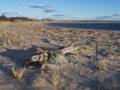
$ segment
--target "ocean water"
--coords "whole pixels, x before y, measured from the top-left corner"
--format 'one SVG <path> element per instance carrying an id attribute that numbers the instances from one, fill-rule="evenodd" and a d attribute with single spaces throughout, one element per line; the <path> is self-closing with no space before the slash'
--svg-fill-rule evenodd
<path id="1" fill-rule="evenodd" d="M 48 24 L 49 27 L 58 28 L 75 28 L 88 29 L 93 29 L 97 30 L 95 29 L 102 30 L 115 30 L 120 31 L 120 22 L 118 23 L 54 23 Z"/>

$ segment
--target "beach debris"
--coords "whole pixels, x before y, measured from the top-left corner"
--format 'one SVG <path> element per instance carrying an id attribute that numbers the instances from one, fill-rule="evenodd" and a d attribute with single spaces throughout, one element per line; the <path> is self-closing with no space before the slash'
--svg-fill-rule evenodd
<path id="1" fill-rule="evenodd" d="M 27 66 L 29 66 L 35 64 L 40 64 L 41 65 L 48 62 L 49 53 L 46 51 L 42 49 L 39 49 L 31 58 L 29 62 L 27 62 Z"/>
<path id="2" fill-rule="evenodd" d="M 75 47 L 72 46 L 65 48 L 59 51 L 64 55 L 67 53 L 77 53 L 75 52 L 79 50 L 79 47 Z"/>
<path id="3" fill-rule="evenodd" d="M 60 54 L 56 52 L 52 52 L 51 51 L 50 56 L 48 60 L 48 62 L 53 64 L 57 63 L 64 62 L 66 61 L 64 57 L 65 56 L 63 56 Z"/>
<path id="4" fill-rule="evenodd" d="M 79 49 L 81 55 L 86 56 L 93 56 L 95 53 L 95 48 L 87 45 L 83 45 L 85 46 L 81 46 Z"/>
<path id="5" fill-rule="evenodd" d="M 27 62 L 27 66 L 31 66 L 37 64 L 38 66 L 38 64 L 42 66 L 43 65 L 48 63 L 51 64 L 55 64 L 64 63 L 68 62 L 65 57 L 65 54 L 70 53 L 76 53 L 78 51 L 79 47 L 70 47 L 72 46 L 65 48 L 58 51 L 50 51 L 39 48 L 41 49 L 38 49 L 38 50 L 31 58 L 29 62 Z M 75 62 L 73 61 L 75 63 L 79 63 L 75 60 Z"/>

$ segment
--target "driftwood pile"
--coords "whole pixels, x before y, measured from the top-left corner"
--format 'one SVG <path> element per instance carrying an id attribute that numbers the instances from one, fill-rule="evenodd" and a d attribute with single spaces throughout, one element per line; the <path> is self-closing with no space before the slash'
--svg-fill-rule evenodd
<path id="1" fill-rule="evenodd" d="M 47 63 L 49 56 L 50 56 L 48 52 L 42 49 L 39 49 L 31 58 L 29 62 L 27 62 L 27 66 L 33 65 L 34 64 L 38 64 L 43 65 L 41 64 Z"/>
<path id="2" fill-rule="evenodd" d="M 34 64 L 38 64 L 42 65 L 46 63 L 50 63 L 55 64 L 62 62 L 67 62 L 67 60 L 65 60 L 65 56 L 64 58 L 65 54 L 70 53 L 75 53 L 75 51 L 76 51 L 80 48 L 78 47 L 68 47 L 66 48 L 65 48 L 59 51 L 60 52 L 53 51 L 49 51 L 39 48 L 41 49 L 37 49 L 39 50 L 32 56 L 30 60 L 27 64 L 27 66 L 33 65 Z"/>
<path id="3" fill-rule="evenodd" d="M 67 47 L 69 48 L 65 48 L 59 51 L 60 52 L 53 51 L 49 51 L 39 48 L 41 49 L 37 49 L 39 50 L 29 59 L 31 60 L 27 62 L 24 67 L 20 69 L 18 68 L 12 67 L 12 72 L 11 72 L 13 77 L 16 79 L 21 79 L 23 77 L 23 73 L 25 69 L 25 68 L 29 68 L 29 66 L 37 66 L 35 65 L 39 66 L 38 65 L 44 70 L 46 68 L 43 68 L 47 65 L 52 65 L 53 66 L 59 63 L 59 64 L 62 63 L 63 64 L 64 62 L 64 65 L 67 61 L 64 56 L 66 55 L 64 54 L 71 53 L 75 53 L 75 51 L 79 48 L 77 47 L 78 48 L 74 47 L 76 48 L 72 47 Z"/>

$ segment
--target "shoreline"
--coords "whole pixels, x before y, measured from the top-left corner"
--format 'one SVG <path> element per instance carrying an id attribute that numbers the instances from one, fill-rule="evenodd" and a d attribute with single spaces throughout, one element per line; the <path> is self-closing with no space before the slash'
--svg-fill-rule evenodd
<path id="1" fill-rule="evenodd" d="M 109 23 L 101 22 L 103 23 L 99 22 L 95 23 L 97 22 L 87 22 L 73 23 L 71 22 L 67 23 L 63 22 L 65 23 L 58 22 L 54 23 L 56 22 L 52 23 L 54 22 L 50 23 L 46 23 L 47 26 L 53 28 L 67 28 L 71 29 L 69 28 L 78 29 L 91 30 L 106 30 L 110 31 L 108 30 L 113 31 L 120 31 L 120 26 L 119 28 L 120 23 L 115 22 L 117 23 Z"/>

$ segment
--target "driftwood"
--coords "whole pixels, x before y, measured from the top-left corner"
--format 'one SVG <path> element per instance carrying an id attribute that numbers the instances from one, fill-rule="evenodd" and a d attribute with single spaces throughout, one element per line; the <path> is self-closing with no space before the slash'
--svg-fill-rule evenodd
<path id="1" fill-rule="evenodd" d="M 27 66 L 33 65 L 34 64 L 38 64 L 42 65 L 46 63 L 54 63 L 52 64 L 57 63 L 64 62 L 65 61 L 66 62 L 68 60 L 65 60 L 64 55 L 67 53 L 74 53 L 80 48 L 78 47 L 69 47 L 65 48 L 61 50 L 60 49 L 60 53 L 58 52 L 53 51 L 49 51 L 41 49 L 40 49 L 32 56 L 30 60 L 27 64 Z"/>
<path id="2" fill-rule="evenodd" d="M 26 63 L 24 68 L 20 69 L 18 67 L 18 69 L 13 67 L 12 70 L 12 74 L 15 79 L 21 79 L 23 76 L 24 69 L 30 66 L 36 65 L 40 65 L 41 68 L 45 66 L 45 65 L 52 66 L 54 67 L 54 65 L 58 64 L 62 64 L 62 65 L 66 63 L 67 61 L 66 59 L 65 61 L 64 55 L 67 53 L 74 53 L 77 49 L 78 51 L 78 47 L 72 48 L 74 47 L 67 47 L 69 48 L 65 48 L 59 51 L 61 52 L 61 53 L 53 51 L 49 51 L 41 49 L 40 49 L 29 59 L 31 60 Z M 59 68 L 57 67 L 55 65 L 55 68 Z"/>
<path id="3" fill-rule="evenodd" d="M 29 62 L 27 62 L 27 66 L 33 65 L 34 64 L 38 64 L 43 65 L 41 64 L 47 63 L 49 55 L 49 53 L 42 49 L 40 49 L 31 57 Z"/>
<path id="4" fill-rule="evenodd" d="M 73 46 L 65 48 L 61 50 L 60 49 L 61 54 L 65 55 L 67 53 L 76 53 L 77 50 L 78 52 L 79 47 L 71 47 Z"/>

